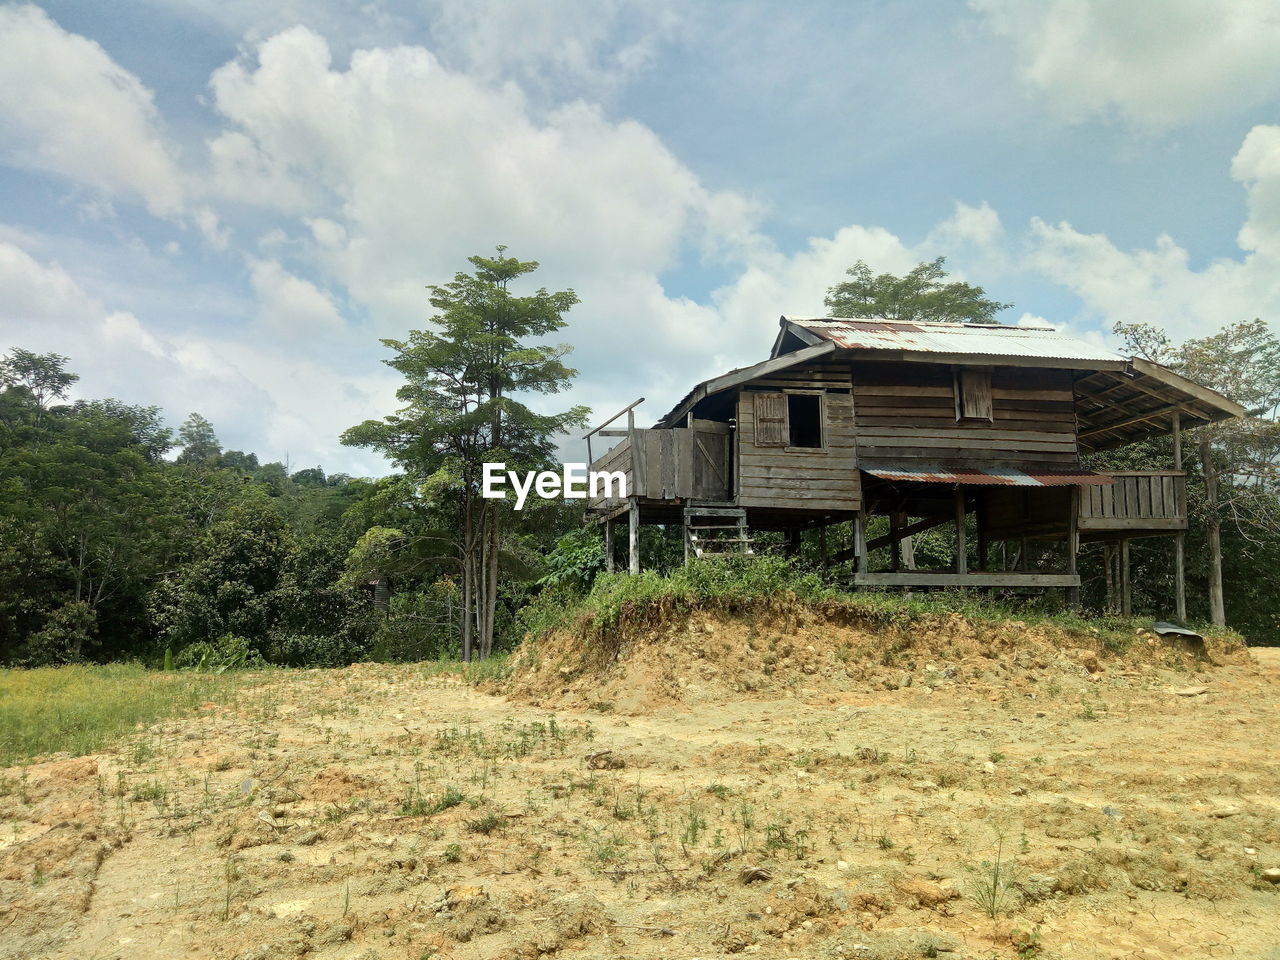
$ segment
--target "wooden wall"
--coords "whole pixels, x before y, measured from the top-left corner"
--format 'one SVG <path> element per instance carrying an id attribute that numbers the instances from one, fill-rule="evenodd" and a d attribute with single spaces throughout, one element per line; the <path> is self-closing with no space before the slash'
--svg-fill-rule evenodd
<path id="1" fill-rule="evenodd" d="M 1050 369 L 995 367 L 992 374 L 992 421 L 957 420 L 952 372 L 946 365 L 895 362 L 862 362 L 852 368 L 859 454 L 862 460 L 903 463 L 934 463 L 950 466 L 1002 463 L 1052 467 L 1078 467 L 1073 387 L 1070 372 Z"/>
<path id="2" fill-rule="evenodd" d="M 736 457 L 737 499 L 742 506 L 824 510 L 852 510 L 861 509 L 861 487 L 858 469 L 852 398 L 849 392 L 848 365 L 827 364 L 787 370 L 765 379 L 752 382 L 751 387 L 777 388 L 840 389 L 843 393 L 823 393 L 824 447 L 809 449 L 755 445 L 755 390 L 743 389 L 738 396 Z"/>
<path id="3" fill-rule="evenodd" d="M 634 475 L 632 470 L 631 443 L 629 438 L 625 438 L 605 454 L 588 467 L 592 471 L 622 471 L 626 475 L 628 493 L 634 493 Z M 620 505 L 625 501 L 615 496 L 611 498 L 588 496 L 588 509 L 611 509 Z"/>

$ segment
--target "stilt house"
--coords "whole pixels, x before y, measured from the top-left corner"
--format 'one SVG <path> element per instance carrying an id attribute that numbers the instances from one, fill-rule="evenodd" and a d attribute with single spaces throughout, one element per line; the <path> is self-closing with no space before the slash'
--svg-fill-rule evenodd
<path id="1" fill-rule="evenodd" d="M 1176 549 L 1179 616 L 1184 612 L 1182 541 L 1187 515 L 1180 430 L 1243 415 L 1240 405 L 1156 363 L 1121 355 L 1050 329 L 1014 326 L 849 319 L 782 319 L 768 360 L 701 382 L 648 430 L 635 427 L 635 403 L 587 435 L 588 449 L 602 437 L 622 439 L 592 463 L 592 469 L 625 472 L 629 497 L 591 499 L 588 515 L 603 525 L 611 546 L 616 524 L 628 521 L 631 570 L 639 570 L 637 536 L 639 524 L 678 524 L 684 529 L 686 556 L 750 550 L 753 530 L 781 530 L 796 544 L 802 530 L 817 529 L 824 554 L 833 562 L 854 560 L 853 583 L 878 587 L 959 586 L 1065 588 L 1074 597 L 1080 584 L 1075 562 L 1081 541 L 1106 541 L 1126 561 L 1130 538 L 1170 536 Z M 1081 455 L 1170 433 L 1175 438 L 1169 470 L 1100 472 L 1083 468 Z M 954 525 L 954 562 L 945 570 L 915 569 L 910 536 L 946 524 Z M 824 533 L 830 525 L 851 520 L 852 538 L 837 544 Z M 886 516 L 885 532 L 868 540 L 868 519 Z M 966 537 L 976 534 L 973 569 Z"/>

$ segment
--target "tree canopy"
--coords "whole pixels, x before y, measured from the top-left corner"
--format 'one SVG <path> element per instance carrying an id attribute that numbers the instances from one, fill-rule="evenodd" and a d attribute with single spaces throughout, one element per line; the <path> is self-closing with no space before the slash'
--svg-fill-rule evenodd
<path id="1" fill-rule="evenodd" d="M 902 277 L 888 273 L 874 274 L 866 261 L 858 260 L 846 273 L 849 278 L 829 288 L 824 302 L 831 316 L 846 318 L 879 318 L 902 321 L 941 321 L 975 323 L 992 323 L 996 314 L 1013 305 L 990 299 L 982 287 L 959 281 L 947 281 L 944 256 L 931 261 L 921 262 Z"/>

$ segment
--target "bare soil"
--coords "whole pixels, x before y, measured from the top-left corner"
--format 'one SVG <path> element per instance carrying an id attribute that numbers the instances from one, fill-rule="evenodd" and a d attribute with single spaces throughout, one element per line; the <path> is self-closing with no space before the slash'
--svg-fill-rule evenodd
<path id="1" fill-rule="evenodd" d="M 206 703 L 199 716 L 142 729 L 109 754 L 56 758 L 0 774 L 0 958 L 279 958 L 798 957 L 1280 957 L 1280 889 L 1263 871 L 1280 865 L 1280 651 L 1211 647 L 1205 660 L 1140 636 L 1125 657 L 1015 624 L 995 630 L 954 622 L 924 636 L 875 634 L 817 619 L 756 622 L 696 618 L 608 650 L 568 634 L 523 651 L 501 692 L 483 692 L 418 665 L 278 672 L 233 703 Z"/>

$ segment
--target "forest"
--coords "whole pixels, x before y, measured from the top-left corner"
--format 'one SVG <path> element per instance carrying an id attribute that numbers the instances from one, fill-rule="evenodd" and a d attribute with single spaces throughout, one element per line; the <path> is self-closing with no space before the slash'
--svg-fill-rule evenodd
<path id="1" fill-rule="evenodd" d="M 427 328 L 384 343 L 403 382 L 397 412 L 348 428 L 342 442 L 382 452 L 389 462 L 388 475 L 367 479 L 262 461 L 252 452 L 222 448 L 215 425 L 193 412 L 174 430 L 167 411 L 117 398 L 80 399 L 74 358 L 12 347 L 0 362 L 0 664 L 18 666 L 135 660 L 157 667 L 330 666 L 368 659 L 394 661 L 489 657 L 518 643 L 533 615 L 606 576 L 602 539 L 582 522 L 582 502 L 531 498 L 522 511 L 478 495 L 482 463 L 497 460 L 521 470 L 555 468 L 559 443 L 589 416 L 583 407 L 538 414 L 525 402 L 534 394 L 558 394 L 572 384 L 571 347 L 548 343 L 578 300 L 572 291 L 516 293 L 538 264 L 498 253 L 469 258 L 471 270 L 429 289 L 434 314 Z M 1280 598 L 1274 573 L 1280 564 L 1280 427 L 1280 345 L 1264 322 L 1252 319 L 1177 345 L 1153 325 L 1120 325 L 1115 332 L 1131 352 L 1170 366 L 1246 405 L 1251 418 L 1199 430 L 1187 459 L 1191 527 L 1187 539 L 1190 618 L 1208 621 L 1209 536 L 1221 536 L 1227 622 L 1256 644 L 1280 645 Z M 876 276 L 862 263 L 828 293 L 833 315 L 987 319 L 1004 307 L 968 284 L 946 283 L 941 259 L 901 277 Z M 1172 606 L 1172 555 L 1165 539 L 1134 544 L 1134 608 L 1166 618 Z M 1171 452 L 1166 439 L 1098 456 L 1093 466 L 1132 469 L 1168 467 Z M 645 527 L 642 545 L 646 567 L 662 572 L 682 561 L 680 533 Z M 1081 556 L 1085 606 L 1102 613 L 1106 600 L 1100 550 L 1092 547 Z M 816 543 L 805 542 L 792 563 L 839 584 L 847 569 L 820 566 Z M 922 536 L 916 546 L 918 563 L 948 562 L 949 539 Z M 1206 465 L 1216 474 L 1216 491 L 1204 484 Z M 764 551 L 784 547 L 763 535 Z"/>

